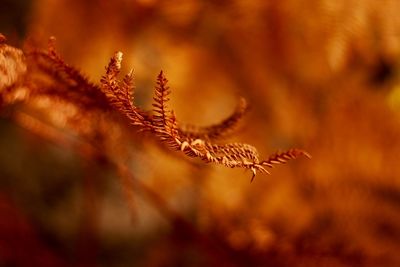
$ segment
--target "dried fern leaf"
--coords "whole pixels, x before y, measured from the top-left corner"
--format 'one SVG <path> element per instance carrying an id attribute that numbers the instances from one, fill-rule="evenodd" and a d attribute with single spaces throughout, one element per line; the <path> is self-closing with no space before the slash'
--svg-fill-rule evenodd
<path id="1" fill-rule="evenodd" d="M 99 94 L 99 90 L 98 86 L 93 83 L 86 77 L 76 68 L 66 63 L 56 50 L 55 45 L 55 38 L 51 37 L 48 43 L 48 47 L 47 51 L 35 49 L 26 53 L 28 57 L 34 57 L 36 61 L 35 63 L 44 71 L 49 73 L 53 77 L 57 77 L 61 83 L 67 84 L 71 87 L 75 87 L 75 90 L 82 91 L 86 93 L 93 93 L 95 98 Z"/>
<path id="2" fill-rule="evenodd" d="M 246 144 L 234 143 L 221 145 L 217 144 L 213 144 L 200 139 L 195 139 L 182 142 L 180 149 L 187 155 L 193 157 L 197 157 L 201 158 L 205 162 L 221 164 L 222 165 L 233 168 L 241 168 L 250 169 L 254 172 L 253 170 L 268 173 L 268 171 L 259 163 L 257 150 L 253 147 Z"/>
<path id="3" fill-rule="evenodd" d="M 175 115 L 173 111 L 168 109 L 167 103 L 169 100 L 168 96 L 171 92 L 169 86 L 167 85 L 168 81 L 161 70 L 157 78 L 157 84 L 155 88 L 155 94 L 153 98 L 154 101 L 152 105 L 153 107 L 153 112 L 152 121 L 153 129 L 158 136 L 162 139 L 174 138 L 178 137 L 178 130 L 177 121 Z"/>
<path id="4" fill-rule="evenodd" d="M 5 39 L 4 35 L 0 34 L 0 90 L 11 86 L 20 80 L 21 77 L 25 75 L 27 68 L 24 55 L 22 51 L 9 45 L 5 44 L 6 39 Z"/>
<path id="5" fill-rule="evenodd" d="M 222 138 L 226 137 L 236 130 L 239 124 L 242 120 L 244 116 L 248 109 L 247 101 L 243 98 L 240 98 L 239 102 L 235 110 L 229 117 L 217 124 L 205 127 L 201 127 L 194 125 L 189 124 L 180 126 L 180 134 L 188 138 L 209 140 L 213 140 Z"/>
<path id="6" fill-rule="evenodd" d="M 77 87 L 82 89 L 89 90 L 94 92 L 98 92 L 98 87 L 89 81 L 87 77 L 86 77 L 77 69 L 67 64 L 58 53 L 56 49 L 55 44 L 56 39 L 54 37 L 50 37 L 48 44 L 48 50 L 47 54 L 49 58 L 53 64 L 61 73 L 65 74 L 67 78 L 74 82 L 79 86 Z"/>
<path id="7" fill-rule="evenodd" d="M 33 49 L 26 54 L 27 56 L 29 67 L 29 75 L 26 82 L 32 94 L 40 95 L 44 95 L 66 99 L 87 109 L 96 108 L 107 109 L 109 105 L 106 98 L 97 85 L 91 82 L 77 69 L 67 64 L 55 50 L 55 38 L 50 38 L 47 52 L 37 49 Z"/>
<path id="8" fill-rule="evenodd" d="M 116 52 L 110 60 L 109 64 L 106 68 L 106 74 L 100 79 L 101 85 L 101 89 L 104 94 L 107 98 L 111 106 L 127 117 L 132 125 L 145 126 L 150 125 L 149 118 L 148 120 L 147 115 L 133 104 L 133 95 L 134 91 L 133 78 L 133 72 L 131 71 L 124 77 L 123 81 L 118 80 L 118 76 L 120 72 L 123 53 L 121 52 Z"/>
<path id="9" fill-rule="evenodd" d="M 267 166 L 272 168 L 274 164 L 282 164 L 286 163 L 290 160 L 295 159 L 301 156 L 304 156 L 311 159 L 311 155 L 304 151 L 299 149 L 289 149 L 289 150 L 282 152 L 278 152 L 270 156 L 268 159 L 261 162 L 262 165 Z"/>

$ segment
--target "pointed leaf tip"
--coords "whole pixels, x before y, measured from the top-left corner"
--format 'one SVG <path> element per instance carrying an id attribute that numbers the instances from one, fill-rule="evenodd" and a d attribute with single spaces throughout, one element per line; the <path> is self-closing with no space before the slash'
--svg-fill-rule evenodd
<path id="1" fill-rule="evenodd" d="M 123 53 L 119 51 L 117 51 L 114 55 L 114 56 L 116 63 L 117 68 L 119 69 L 121 68 L 121 64 L 123 56 Z"/>
<path id="2" fill-rule="evenodd" d="M 296 157 L 302 155 L 309 159 L 313 158 L 312 157 L 309 153 L 303 150 L 299 149 L 294 149 L 295 153 L 296 153 Z"/>
<path id="3" fill-rule="evenodd" d="M 157 79 L 161 81 L 162 80 L 166 79 L 165 78 L 164 72 L 161 70 L 158 75 L 157 78 Z"/>

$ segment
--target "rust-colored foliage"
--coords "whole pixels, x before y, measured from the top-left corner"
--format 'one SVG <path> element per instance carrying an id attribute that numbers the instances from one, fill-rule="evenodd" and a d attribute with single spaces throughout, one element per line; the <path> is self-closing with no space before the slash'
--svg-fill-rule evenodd
<path id="1" fill-rule="evenodd" d="M 126 74 L 122 80 L 118 79 L 122 61 L 122 52 L 116 52 L 110 61 L 106 69 L 106 74 L 102 77 L 100 86 L 91 83 L 76 69 L 66 64 L 56 51 L 54 45 L 55 38 L 53 36 L 49 42 L 49 47 L 47 52 L 33 48 L 27 55 L 32 60 L 28 63 L 28 67 L 35 66 L 57 84 L 50 85 L 35 78 L 35 70 L 31 69 L 25 82 L 18 86 L 14 85 L 25 78 L 22 74 L 14 83 L 8 84 L 7 90 L 2 90 L 5 99 L 7 94 L 13 94 L 20 87 L 24 88 L 26 97 L 22 100 L 29 103 L 31 97 L 37 96 L 57 98 L 75 105 L 84 112 L 92 108 L 104 112 L 116 111 L 127 118 L 131 125 L 138 126 L 141 131 L 149 131 L 173 149 L 182 151 L 190 157 L 197 157 L 206 162 L 219 164 L 229 167 L 250 169 L 253 173 L 252 182 L 257 172 L 269 173 L 264 167 L 271 167 L 275 164 L 283 163 L 302 155 L 310 157 L 308 153 L 298 149 L 294 149 L 274 155 L 261 162 L 257 151 L 252 145 L 237 143 L 223 144 L 213 143 L 218 139 L 230 133 L 243 116 L 247 105 L 242 98 L 237 108 L 232 115 L 218 124 L 204 127 L 192 126 L 181 126 L 177 120 L 173 110 L 168 107 L 169 96 L 171 91 L 167 83 L 168 81 L 162 71 L 157 76 L 152 115 L 133 104 L 134 96 L 133 70 Z M 6 58 L 8 51 L 13 51 L 18 61 L 15 63 L 24 66 L 22 52 L 3 43 L 2 53 Z M 3 105 L 12 104 L 13 99 L 9 102 Z"/>
<path id="2" fill-rule="evenodd" d="M 271 1 L 131 0 L 57 0 L 6 0 L 0 7 L 0 29 L 7 37 L 1 37 L 0 76 L 0 266 L 207 266 L 348 267 L 400 267 L 400 216 L 399 212 L 400 90 L 400 0 L 344 0 L 330 1 L 290 0 Z M 312 160 L 299 159 L 281 168 L 269 169 L 305 153 L 292 147 L 304 148 L 314 156 Z M 257 175 L 257 183 L 249 183 L 251 175 L 253 170 Z M 261 176 L 262 170 L 271 171 L 272 176 Z M 48 36 L 57 36 L 50 40 L 46 50 L 45 43 Z"/>
<path id="3" fill-rule="evenodd" d="M 117 78 L 121 67 L 122 57 L 122 52 L 117 52 L 112 58 L 106 70 L 106 74 L 101 81 L 103 91 L 115 108 L 128 118 L 132 125 L 140 126 L 145 130 L 151 131 L 171 148 L 181 150 L 187 155 L 193 157 L 198 157 L 207 162 L 212 162 L 234 168 L 242 168 L 251 169 L 253 173 L 252 181 L 258 171 L 269 173 L 263 166 L 272 167 L 272 164 L 280 163 L 284 163 L 290 159 L 294 159 L 301 155 L 305 155 L 310 157 L 306 152 L 296 149 L 281 153 L 265 161 L 260 162 L 258 158 L 258 153 L 256 149 L 250 145 L 238 143 L 228 144 L 213 144 L 214 139 L 223 136 L 232 130 L 240 120 L 244 113 L 246 105 L 244 100 L 241 101 L 236 111 L 228 118 L 224 120 L 219 124 L 202 128 L 194 126 L 181 127 L 176 118 L 173 111 L 167 105 L 171 91 L 167 83 L 168 81 L 161 70 L 158 76 L 154 99 L 152 117 L 141 110 L 132 103 L 133 97 L 132 71 L 126 75 L 121 82 Z"/>

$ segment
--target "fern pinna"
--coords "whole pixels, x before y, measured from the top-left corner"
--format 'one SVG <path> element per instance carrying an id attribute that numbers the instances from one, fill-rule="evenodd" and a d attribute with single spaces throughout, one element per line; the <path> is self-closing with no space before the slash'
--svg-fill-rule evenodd
<path id="1" fill-rule="evenodd" d="M 138 125 L 151 132 L 170 147 L 183 152 L 190 157 L 197 157 L 206 162 L 215 163 L 234 168 L 243 168 L 252 170 L 252 181 L 258 171 L 264 173 L 269 173 L 265 167 L 271 168 L 275 164 L 280 164 L 285 163 L 289 160 L 302 156 L 310 157 L 310 155 L 304 151 L 299 149 L 293 149 L 272 155 L 266 160 L 260 161 L 257 149 L 251 145 L 239 143 L 219 144 L 215 143 L 216 140 L 231 132 L 242 118 L 247 108 L 246 100 L 242 99 L 234 113 L 229 117 L 218 124 L 206 127 L 188 126 L 180 125 L 177 120 L 173 111 L 168 108 L 167 104 L 169 100 L 168 96 L 171 92 L 163 72 L 161 71 L 158 76 L 155 91 L 153 107 L 153 113 L 151 116 L 137 107 L 131 102 L 133 98 L 126 90 L 133 90 L 133 85 L 127 86 L 127 80 L 131 83 L 132 71 L 126 76 L 123 81 L 118 80 L 117 77 L 120 71 L 122 59 L 122 53 L 117 51 L 111 59 L 106 69 L 106 73 L 101 80 L 101 87 L 103 92 L 108 98 L 111 104 L 134 125 Z"/>

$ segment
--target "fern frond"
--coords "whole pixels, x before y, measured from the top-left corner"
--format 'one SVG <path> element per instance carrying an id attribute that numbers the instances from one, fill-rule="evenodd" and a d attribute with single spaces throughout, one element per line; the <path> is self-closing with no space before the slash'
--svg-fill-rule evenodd
<path id="1" fill-rule="evenodd" d="M 154 101 L 152 105 L 153 107 L 153 114 L 152 119 L 153 129 L 158 136 L 163 140 L 167 140 L 170 138 L 174 138 L 178 137 L 178 130 L 177 121 L 175 115 L 173 111 L 168 109 L 167 103 L 169 100 L 168 96 L 171 92 L 169 86 L 167 85 L 168 81 L 161 70 L 157 78 L 157 84 L 155 88 L 155 95 L 153 98 Z"/>
<path id="2" fill-rule="evenodd" d="M 27 80 L 30 88 L 31 88 L 30 93 L 40 95 L 49 95 L 70 100 L 72 102 L 85 108 L 98 108 L 103 109 L 109 106 L 106 98 L 101 92 L 99 86 L 91 82 L 76 68 L 67 64 L 57 52 L 55 48 L 55 38 L 50 38 L 47 51 L 37 49 L 33 49 L 26 53 L 30 69 L 30 74 Z M 43 79 L 42 75 L 37 74 L 43 74 L 48 79 Z"/>
<path id="3" fill-rule="evenodd" d="M 134 90 L 133 79 L 133 73 L 132 69 L 124 78 L 123 81 L 118 80 L 118 76 L 120 72 L 123 53 L 121 52 L 116 52 L 110 60 L 109 64 L 106 68 L 106 74 L 102 77 L 100 81 L 101 85 L 101 89 L 107 98 L 110 104 L 121 113 L 127 117 L 132 125 L 145 126 L 149 125 L 151 123 L 145 118 L 146 114 L 133 104 L 133 94 Z"/>
<path id="4" fill-rule="evenodd" d="M 134 100 L 134 90 L 135 90 L 133 74 L 133 69 L 131 69 L 128 74 L 125 75 L 122 81 L 121 86 L 122 96 L 127 99 L 128 99 L 131 104 Z"/>
<path id="5" fill-rule="evenodd" d="M 304 156 L 311 159 L 311 155 L 304 151 L 299 149 L 289 149 L 289 150 L 282 152 L 278 152 L 270 156 L 268 159 L 261 162 L 261 165 L 267 166 L 272 168 L 274 164 L 282 164 L 286 163 L 290 160 L 295 159 L 301 156 Z"/>
<path id="6" fill-rule="evenodd" d="M 120 72 L 122 57 L 122 52 L 116 52 L 110 60 L 109 64 L 106 68 L 106 73 L 100 80 L 102 92 L 105 94 L 108 100 L 112 106 L 122 111 L 124 109 L 125 99 L 122 97 L 123 93 L 122 93 L 119 85 L 120 81 L 117 78 Z"/>
<path id="7" fill-rule="evenodd" d="M 272 155 L 266 160 L 260 162 L 258 153 L 256 148 L 248 144 L 236 143 L 226 144 L 222 145 L 212 144 L 199 139 L 197 139 L 190 142 L 186 142 L 182 143 L 181 148 L 182 151 L 189 156 L 194 157 L 198 157 L 207 162 L 211 162 L 234 168 L 241 168 L 250 169 L 253 174 L 251 179 L 251 183 L 258 172 L 270 174 L 265 168 L 266 167 L 272 168 L 276 164 L 283 164 L 292 159 L 295 159 L 301 156 L 311 158 L 311 156 L 305 151 L 298 149 L 291 149 L 283 152 L 279 152 Z"/>
<path id="8" fill-rule="evenodd" d="M 88 78 L 83 75 L 78 69 L 67 64 L 63 59 L 58 53 L 55 46 L 55 41 L 56 41 L 55 37 L 50 37 L 48 44 L 48 48 L 47 55 L 49 59 L 53 64 L 53 65 L 60 73 L 65 75 L 67 79 L 74 83 L 73 85 L 86 90 L 92 90 L 90 91 L 98 92 L 97 86 L 90 82 L 89 82 Z"/>
<path id="9" fill-rule="evenodd" d="M 112 56 L 100 81 L 100 85 L 93 84 L 75 68 L 66 64 L 55 49 L 54 38 L 50 39 L 47 51 L 35 50 L 29 53 L 25 63 L 25 58 L 22 51 L 3 44 L 4 39 L 0 34 L 0 78 L 4 67 L 10 69 L 9 65 L 23 61 L 20 72 L 14 72 L 23 77 L 23 87 L 28 89 L 30 96 L 40 97 L 44 96 L 65 101 L 85 111 L 89 108 L 95 108 L 91 118 L 105 115 L 112 110 L 127 118 L 130 124 L 138 126 L 140 130 L 148 131 L 165 143 L 168 147 L 182 152 L 188 156 L 198 158 L 208 163 L 214 163 L 233 168 L 242 168 L 252 170 L 252 182 L 257 172 L 268 173 L 266 167 L 272 168 L 274 164 L 281 164 L 301 156 L 311 157 L 307 152 L 297 149 L 291 149 L 287 151 L 274 154 L 266 160 L 260 161 L 257 149 L 251 145 L 240 143 L 232 143 L 220 144 L 214 142 L 219 138 L 225 137 L 235 129 L 247 110 L 247 102 L 241 98 L 233 114 L 218 124 L 205 127 L 199 127 L 191 125 L 181 126 L 178 122 L 173 110 L 168 107 L 169 96 L 171 92 L 167 80 L 162 71 L 158 75 L 154 93 L 152 113 L 148 113 L 134 105 L 134 88 L 133 70 L 125 75 L 121 81 L 118 77 L 120 75 L 123 53 L 117 52 Z M 0 90 L 1 103 L 11 104 L 3 99 L 10 96 L 7 88 L 10 84 L 9 80 L 0 79 L 0 84 L 5 81 L 6 90 Z M 13 78 L 8 71 L 5 78 L 11 79 L 13 83 L 20 78 Z M 23 116 L 21 122 L 29 126 L 30 120 L 25 120 Z M 25 73 L 27 67 L 29 71 Z"/>
<path id="10" fill-rule="evenodd" d="M 75 91 L 93 94 L 94 99 L 100 94 L 98 86 L 93 83 L 76 68 L 67 64 L 64 60 L 58 53 L 55 46 L 55 39 L 56 38 L 52 37 L 49 39 L 47 51 L 35 49 L 27 53 L 27 57 L 34 57 L 34 61 L 44 72 L 48 73 L 50 77 L 57 78 L 61 84 L 66 84 L 70 87 L 73 87 Z"/>
<path id="11" fill-rule="evenodd" d="M 243 118 L 248 109 L 247 101 L 243 98 L 240 98 L 237 106 L 235 110 L 229 117 L 217 124 L 205 127 L 201 127 L 194 125 L 187 124 L 180 127 L 180 134 L 188 138 L 209 140 L 213 140 L 222 138 L 227 136 L 231 134 L 237 127 L 239 123 Z"/>
<path id="12" fill-rule="evenodd" d="M 233 168 L 240 168 L 251 169 L 253 172 L 258 171 L 268 173 L 268 171 L 259 163 L 257 150 L 252 146 L 246 144 L 236 143 L 226 144 L 222 145 L 209 143 L 209 142 L 200 139 L 191 140 L 182 142 L 180 146 L 180 150 L 184 152 L 188 156 L 201 158 L 205 162 L 221 164 L 222 165 Z"/>

